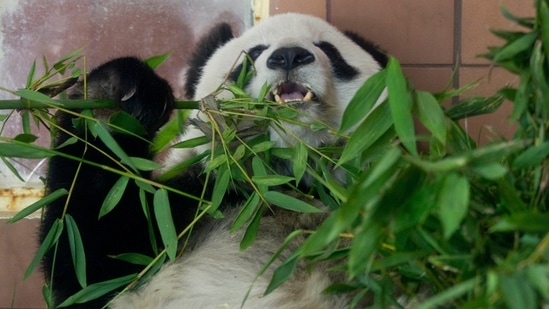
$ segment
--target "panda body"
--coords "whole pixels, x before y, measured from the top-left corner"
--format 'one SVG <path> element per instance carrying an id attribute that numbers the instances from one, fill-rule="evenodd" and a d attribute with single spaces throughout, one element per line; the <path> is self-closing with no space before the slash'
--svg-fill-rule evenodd
<path id="1" fill-rule="evenodd" d="M 220 220 L 208 218 L 196 226 L 186 250 L 177 260 L 167 263 L 159 272 L 140 287 L 117 296 L 109 295 L 87 303 L 73 305 L 68 308 L 99 308 L 110 301 L 110 308 L 241 308 L 287 308 L 348 308 L 350 296 L 326 295 L 321 292 L 331 284 L 346 279 L 340 274 L 326 270 L 330 265 L 320 263 L 310 270 L 301 262 L 290 279 L 270 294 L 263 296 L 274 270 L 305 239 L 300 235 L 261 276 L 256 275 L 280 246 L 288 234 L 298 229 L 314 230 L 327 214 L 300 214 L 277 209 L 263 218 L 255 241 L 248 249 L 241 251 L 238 247 L 244 231 L 230 233 L 229 229 L 244 199 L 225 200 L 225 218 Z M 235 39 L 225 23 L 217 26 L 200 42 L 191 60 L 185 88 L 189 98 L 200 99 L 214 93 L 223 82 L 233 83 L 242 68 L 242 52 L 246 52 L 253 59 L 255 74 L 244 89 L 253 97 L 257 96 L 264 85 L 272 85 L 266 98 L 282 104 L 293 104 L 301 113 L 303 122 L 319 119 L 337 129 L 345 107 L 362 83 L 382 68 L 388 60 L 374 46 L 352 34 L 344 34 L 321 19 L 299 14 L 284 14 L 269 18 Z M 50 161 L 47 184 L 47 192 L 72 186 L 75 173 L 80 168 L 69 203 L 61 199 L 49 205 L 41 229 L 42 240 L 64 210 L 74 218 L 80 230 L 86 251 L 89 284 L 139 272 L 138 266 L 114 260 L 109 256 L 131 252 L 152 255 L 147 232 L 148 226 L 139 203 L 138 186 L 130 182 L 119 205 L 110 213 L 98 220 L 99 209 L 106 195 L 119 176 L 93 166 L 79 165 L 67 159 L 55 156 Z M 117 100 L 122 109 L 136 117 L 146 128 L 143 138 L 152 138 L 158 128 L 166 122 L 174 101 L 170 86 L 136 58 L 120 58 L 100 66 L 88 75 L 88 98 L 105 98 Z M 44 269 L 47 282 L 53 277 L 53 288 L 58 304 L 81 288 L 75 277 L 68 243 L 62 235 L 57 253 L 49 252 L 44 259 Z M 292 147 L 297 135 L 313 148 L 335 142 L 336 138 L 326 131 L 313 131 L 308 128 L 287 123 L 284 132 L 272 126 L 269 135 L 278 147 Z M 196 200 L 178 196 L 171 203 L 176 227 L 179 232 L 193 219 L 196 212 Z M 203 189 L 201 170 L 189 169 L 167 184 L 198 197 Z M 153 159 L 146 142 L 141 139 L 113 132 L 113 136 L 128 155 Z M 190 149 L 172 149 L 162 160 L 166 170 L 208 149 L 209 144 Z M 93 161 L 103 162 L 99 151 L 84 149 L 83 142 L 62 147 L 61 151 Z M 60 114 L 59 125 L 80 136 L 85 133 L 74 127 L 74 116 Z M 188 140 L 205 134 L 191 123 L 178 141 Z M 61 146 L 69 137 L 61 131 L 57 134 L 56 145 Z M 189 118 L 207 120 L 206 114 L 194 110 Z M 82 84 L 71 91 L 73 98 L 82 97 Z M 114 111 L 108 110 L 94 110 L 95 117 L 104 117 Z M 92 143 L 99 149 L 107 149 L 97 137 Z M 229 98 L 229 91 L 217 92 L 218 98 Z M 154 177 L 145 172 L 143 177 Z"/>

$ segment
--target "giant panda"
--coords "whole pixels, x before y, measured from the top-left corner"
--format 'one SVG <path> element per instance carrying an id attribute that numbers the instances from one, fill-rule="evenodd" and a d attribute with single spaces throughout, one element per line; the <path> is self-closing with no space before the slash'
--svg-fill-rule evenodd
<path id="1" fill-rule="evenodd" d="M 314 117 L 337 128 L 345 108 L 357 89 L 370 77 L 386 65 L 388 57 L 374 45 L 355 34 L 341 32 L 324 20 L 310 16 L 291 13 L 270 17 L 235 38 L 228 24 L 221 23 L 213 27 L 198 44 L 190 60 L 184 89 L 188 98 L 199 100 L 215 92 L 218 98 L 229 98 L 232 93 L 218 89 L 221 84 L 234 82 L 243 67 L 243 51 L 252 59 L 254 74 L 245 86 L 245 91 L 253 97 L 259 95 L 263 85 L 271 85 L 266 98 L 283 105 L 291 104 L 303 114 L 302 122 Z M 260 269 L 280 246 L 288 234 L 297 229 L 314 229 L 323 220 L 324 215 L 310 215 L 273 209 L 263 216 L 257 238 L 248 249 L 241 251 L 239 245 L 243 231 L 229 233 L 229 227 L 244 200 L 240 194 L 228 194 L 223 203 L 224 219 L 205 218 L 196 225 L 184 253 L 174 261 L 166 263 L 158 273 L 138 287 L 118 295 L 114 292 L 90 301 L 69 306 L 69 308 L 100 308 L 108 304 L 112 308 L 239 308 L 243 303 L 243 308 L 347 308 L 351 300 L 347 296 L 322 294 L 323 290 L 337 280 L 346 280 L 318 265 L 311 269 L 300 266 L 289 280 L 269 295 L 263 296 L 277 262 L 256 278 Z M 130 181 L 116 209 L 99 219 L 99 210 L 107 194 L 119 177 L 107 168 L 116 164 L 104 154 L 115 157 L 99 137 L 89 132 L 85 121 L 70 113 L 62 112 L 57 115 L 58 128 L 55 138 L 56 149 L 70 156 L 53 156 L 50 160 L 47 178 L 47 193 L 61 188 L 70 189 L 71 195 L 47 205 L 40 231 L 40 237 L 43 241 L 54 223 L 65 213 L 70 215 L 77 224 L 84 244 L 87 269 L 87 285 L 140 272 L 143 267 L 111 257 L 131 252 L 152 256 L 156 250 L 151 247 L 149 227 L 141 205 L 138 185 Z M 155 74 L 146 64 L 137 58 L 126 57 L 112 60 L 96 68 L 88 74 L 85 85 L 81 82 L 69 91 L 69 98 L 112 99 L 118 102 L 118 108 L 136 117 L 145 129 L 139 137 L 112 131 L 111 135 L 128 156 L 153 159 L 149 141 L 168 120 L 173 109 L 174 98 L 170 84 Z M 54 292 L 54 303 L 59 304 L 82 288 L 76 277 L 67 236 L 62 233 L 56 248 L 50 249 L 43 259 L 43 269 L 47 283 Z M 199 164 L 168 180 L 167 184 L 192 195 L 199 196 L 203 189 L 203 165 Z M 178 233 L 195 218 L 197 203 L 193 198 L 170 194 L 172 213 Z M 314 147 L 338 142 L 330 132 L 287 123 L 288 129 Z M 210 145 L 206 144 L 189 149 L 172 149 L 157 159 L 167 169 L 208 149 Z M 193 120 L 206 120 L 204 114 L 198 110 L 191 113 L 184 133 L 177 140 L 182 141 L 205 135 Z M 292 147 L 296 140 L 275 127 L 270 127 L 269 137 L 279 147 Z M 118 109 L 104 108 L 93 110 L 93 117 L 107 120 Z M 98 165 L 80 164 L 69 157 L 81 157 Z M 91 146 L 70 137 L 69 132 L 87 140 Z M 154 179 L 156 172 L 142 172 L 140 176 Z M 292 171 L 281 167 L 282 173 Z M 285 259 L 286 252 L 277 259 Z"/>

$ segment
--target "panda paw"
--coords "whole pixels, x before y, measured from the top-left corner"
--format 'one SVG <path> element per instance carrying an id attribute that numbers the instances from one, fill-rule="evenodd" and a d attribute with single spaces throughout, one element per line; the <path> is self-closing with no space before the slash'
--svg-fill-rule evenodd
<path id="1" fill-rule="evenodd" d="M 130 114 L 140 121 L 146 130 L 152 134 L 162 126 L 168 119 L 173 107 L 174 101 L 172 89 L 168 82 L 157 75 L 145 62 L 133 57 L 124 57 L 115 59 L 103 64 L 90 72 L 87 77 L 86 83 L 87 99 L 107 99 L 116 101 L 120 109 Z M 84 97 L 84 83 L 82 82 L 69 93 L 69 99 L 80 99 Z M 98 109 L 93 112 L 98 116 L 108 116 L 113 113 L 113 109 Z"/>

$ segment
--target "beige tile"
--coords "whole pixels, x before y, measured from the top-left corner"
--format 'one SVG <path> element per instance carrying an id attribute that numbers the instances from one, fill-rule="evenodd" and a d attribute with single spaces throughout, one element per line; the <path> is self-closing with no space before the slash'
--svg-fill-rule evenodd
<path id="1" fill-rule="evenodd" d="M 504 18 L 501 13 L 500 8 L 502 5 L 515 16 L 530 17 L 534 15 L 533 1 L 517 0 L 462 0 L 462 34 L 461 32 L 462 48 L 461 55 L 463 64 L 476 64 L 487 63 L 487 60 L 477 57 L 481 54 L 486 53 L 489 46 L 499 46 L 504 42 L 493 35 L 489 30 L 494 29 L 514 30 L 515 31 L 521 30 L 521 27 L 511 21 Z"/>
<path id="2" fill-rule="evenodd" d="M 326 1 L 322 0 L 298 0 L 300 1 L 292 0 L 270 0 L 270 15 L 274 15 L 287 12 L 297 12 L 311 15 L 326 19 L 327 14 L 326 7 Z"/>
<path id="3" fill-rule="evenodd" d="M 424 91 L 435 92 L 439 92 L 452 85 L 452 70 L 450 67 L 446 68 L 436 67 L 404 67 L 403 70 L 404 74 L 409 78 L 413 85 L 415 89 Z"/>
<path id="4" fill-rule="evenodd" d="M 354 0 L 331 1 L 330 14 L 331 22 L 341 29 L 354 31 L 375 42 L 399 59 L 402 63 L 411 64 L 449 64 L 453 62 L 454 1 L 426 0 L 407 1 L 395 0 L 372 0 L 368 1 Z"/>
<path id="5" fill-rule="evenodd" d="M 516 129 L 516 125 L 510 122 L 509 117 L 513 108 L 511 102 L 504 102 L 502 106 L 494 113 L 464 119 L 460 122 L 469 134 L 478 144 L 483 145 L 492 141 L 499 140 L 501 135 L 508 139 L 512 137 Z M 491 72 L 489 68 L 462 68 L 460 71 L 460 84 L 464 85 L 471 82 L 479 81 L 479 86 L 463 96 L 465 97 L 482 96 L 490 96 L 503 87 L 508 84 L 516 87 L 518 83 L 518 77 L 515 76 L 500 68 L 494 68 Z"/>
<path id="6" fill-rule="evenodd" d="M 45 306 L 41 292 L 43 283 L 41 275 L 39 271 L 35 271 L 28 279 L 23 280 L 24 272 L 31 261 L 37 248 L 37 231 L 39 220 L 37 219 L 30 220 L 24 219 L 13 224 L 6 224 L 6 220 L 2 219 L 0 225 L 0 308 L 44 308 Z"/>

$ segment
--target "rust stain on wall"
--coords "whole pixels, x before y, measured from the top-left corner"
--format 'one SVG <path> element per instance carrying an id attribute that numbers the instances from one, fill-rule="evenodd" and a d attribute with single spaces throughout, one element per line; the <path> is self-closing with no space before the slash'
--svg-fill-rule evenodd
<path id="1" fill-rule="evenodd" d="M 42 198 L 44 194 L 43 188 L 27 187 L 15 187 L 11 188 L 0 188 L 0 215 L 3 217 L 7 217 L 11 216 L 22 209 L 28 206 Z"/>

